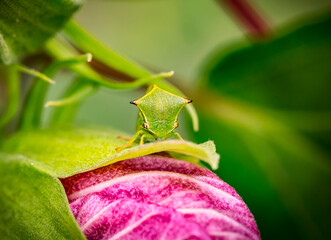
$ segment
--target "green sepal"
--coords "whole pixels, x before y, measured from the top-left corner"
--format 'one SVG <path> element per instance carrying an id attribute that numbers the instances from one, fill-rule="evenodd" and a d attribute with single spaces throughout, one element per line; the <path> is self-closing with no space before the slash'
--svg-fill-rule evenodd
<path id="1" fill-rule="evenodd" d="M 219 156 L 215 151 L 215 147 L 212 141 L 201 144 L 196 144 L 191 142 L 179 140 L 175 140 L 157 141 L 141 145 L 134 145 L 134 146 L 119 152 L 115 151 L 116 147 L 123 146 L 127 142 L 119 137 L 127 137 L 127 134 L 112 129 L 111 128 L 89 128 L 55 129 L 25 131 L 19 133 L 4 143 L 3 151 L 8 153 L 19 154 L 28 157 L 30 163 L 53 176 L 62 178 L 71 176 L 75 174 L 98 168 L 118 161 L 164 151 L 180 153 L 205 161 L 215 169 L 218 167 Z"/>

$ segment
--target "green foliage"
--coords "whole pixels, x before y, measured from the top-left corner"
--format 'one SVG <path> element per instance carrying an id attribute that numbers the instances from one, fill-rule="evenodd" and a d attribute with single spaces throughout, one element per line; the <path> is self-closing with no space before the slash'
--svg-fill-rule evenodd
<path id="1" fill-rule="evenodd" d="M 175 140 L 161 141 L 156 141 L 148 144 L 140 145 L 118 152 L 114 148 L 124 145 L 126 141 L 118 137 L 128 136 L 121 132 L 110 129 L 98 128 L 90 128 L 82 129 L 78 128 L 72 129 L 61 129 L 36 130 L 28 131 L 19 133 L 4 144 L 2 151 L 13 154 L 19 154 L 27 157 L 29 162 L 37 168 L 54 176 L 64 178 L 82 172 L 90 170 L 122 160 L 159 152 L 166 151 L 184 154 L 193 157 L 196 163 L 200 159 L 208 163 L 215 169 L 218 165 L 219 156 L 215 151 L 215 146 L 211 141 L 198 145 L 192 142 Z"/>
<path id="2" fill-rule="evenodd" d="M 331 86 L 329 79 L 331 72 L 329 65 L 331 60 L 331 34 L 328 30 L 331 20 L 325 19 L 320 22 L 301 28 L 283 36 L 278 37 L 271 41 L 253 44 L 241 49 L 234 50 L 229 54 L 224 54 L 224 50 L 210 63 L 206 75 L 210 87 L 215 88 L 224 96 L 228 96 L 251 104 L 258 105 L 264 108 L 270 108 L 281 111 L 305 111 L 330 110 L 331 98 L 330 92 Z"/>
<path id="3" fill-rule="evenodd" d="M 131 60 L 123 57 L 101 43 L 78 25 L 71 21 L 65 26 L 64 31 L 68 39 L 84 51 L 91 52 L 97 59 L 110 68 L 120 72 L 120 73 L 130 77 L 140 79 L 134 82 L 124 83 L 118 83 L 106 82 L 101 79 L 90 71 L 78 67 L 76 70 L 81 74 L 83 74 L 91 79 L 100 83 L 106 87 L 117 89 L 122 89 L 135 88 L 141 86 L 147 82 L 141 81 L 151 76 L 151 72 Z M 58 58 L 68 57 L 68 49 L 58 49 L 58 43 L 50 42 L 48 49 L 50 53 Z M 171 84 L 161 79 L 157 79 L 158 86 L 176 95 L 185 96 L 181 91 Z M 198 132 L 199 126 L 198 118 L 195 109 L 192 104 L 185 107 L 191 117 L 194 130 Z M 149 82 L 151 84 L 157 82 Z"/>
<path id="4" fill-rule="evenodd" d="M 104 63 L 120 72 L 124 73 L 134 78 L 140 78 L 147 77 L 151 74 L 148 70 L 131 61 L 105 46 L 83 29 L 79 25 L 72 21 L 65 25 L 64 31 L 71 42 L 78 46 L 82 50 L 87 52 L 91 52 L 96 58 L 103 61 Z M 91 50 L 91 45 L 93 47 Z"/>
<path id="5" fill-rule="evenodd" d="M 70 210 L 66 195 L 62 185 L 58 179 L 35 168 L 30 160 L 18 155 L 9 155 L 0 153 L 0 184 L 1 188 L 0 201 L 0 239 L 85 239 Z"/>
<path id="6" fill-rule="evenodd" d="M 45 99 L 49 85 L 44 82 L 40 81 L 34 81 L 32 86 L 25 101 L 20 120 L 19 124 L 21 129 L 26 129 L 40 127 L 40 123 L 44 106 Z M 91 61 L 91 54 L 86 54 L 77 56 L 63 60 L 56 61 L 49 65 L 43 72 L 43 74 L 52 77 L 56 74 L 56 72 L 62 68 L 67 68 L 73 65 L 80 64 Z M 66 98 L 66 102 L 74 103 L 77 98 L 77 94 L 78 93 L 85 89 L 84 94 L 79 95 L 78 99 L 81 100 L 95 90 L 95 87 L 93 83 L 86 83 L 83 79 L 79 83 L 79 87 L 75 88 L 76 91 L 70 92 L 70 97 Z M 75 111 L 71 110 L 71 113 L 75 113 Z M 74 100 L 72 95 L 76 96 Z"/>
<path id="7" fill-rule="evenodd" d="M 83 1 L 81 0 L 54 0 L 50 1 L 38 0 L 34 0 L 33 3 L 29 0 L 22 0 L 18 1 L 10 0 L 0 0 L 0 64 L 10 64 L 16 61 L 20 56 L 34 51 L 41 47 L 44 42 L 62 28 L 65 23 L 80 6 Z"/>
<path id="8" fill-rule="evenodd" d="M 330 205 L 324 200 L 330 197 L 328 183 L 331 179 L 330 147 L 331 93 L 331 33 L 329 29 L 331 18 L 324 19 L 318 22 L 276 37 L 270 41 L 253 44 L 240 44 L 245 46 L 229 52 L 223 50 L 214 56 L 204 72 L 205 86 L 212 90 L 197 99 L 202 115 L 202 133 L 196 137 L 201 141 L 212 136 L 222 154 L 223 162 L 218 173 L 241 193 L 254 213 L 261 228 L 262 237 L 269 239 L 283 238 L 284 232 L 293 233 L 299 223 L 302 234 L 301 238 L 320 239 L 329 234 L 329 220 Z M 292 216 L 292 221 L 287 220 L 276 228 L 272 220 L 277 214 L 281 220 Z M 282 202 L 273 195 L 275 189 Z M 249 179 L 247 185 L 243 183 L 242 178 Z M 269 182 L 266 186 L 265 177 Z"/>
<path id="9" fill-rule="evenodd" d="M 190 85 L 181 85 L 193 97 L 202 117 L 202 130 L 194 136 L 200 142 L 214 138 L 223 159 L 220 169 L 215 172 L 238 190 L 256 217 L 263 239 L 322 239 L 330 236 L 330 194 L 329 187 L 331 168 L 330 157 L 331 87 L 331 35 L 329 29 L 331 20 L 325 18 L 310 25 L 281 35 L 276 31 L 270 40 L 257 43 L 243 42 L 213 55 L 203 73 L 203 88 L 195 88 Z M 116 152 L 116 147 L 122 146 L 127 142 L 116 137 L 124 134 L 110 129 L 80 128 L 66 129 L 62 126 L 72 123 L 79 105 L 85 98 L 101 87 L 112 89 L 133 89 L 155 83 L 163 89 L 179 96 L 185 96 L 181 91 L 162 78 L 169 77 L 168 73 L 155 74 L 104 45 L 73 21 L 66 22 L 82 1 L 66 0 L 44 1 L 27 1 L 0 0 L 0 64 L 10 64 L 42 47 L 43 43 L 63 27 L 63 33 L 45 43 L 44 50 L 53 61 L 42 73 L 51 78 L 60 68 L 66 68 L 75 74 L 74 81 L 62 96 L 62 100 L 48 102 L 48 106 L 56 106 L 49 125 L 59 127 L 40 131 L 42 115 L 48 84 L 42 81 L 34 82 L 27 97 L 18 120 L 20 129 L 31 129 L 19 132 L 2 147 L 3 151 L 12 154 L 0 154 L 0 181 L 1 185 L 0 208 L 0 238 L 49 239 L 83 239 L 72 218 L 61 185 L 55 177 L 65 177 L 125 159 L 165 151 L 178 158 L 198 163 L 200 159 L 217 169 L 219 156 L 215 152 L 215 146 L 211 141 L 198 145 L 190 142 L 170 140 L 150 143 Z M 0 129 L 5 130 L 15 128 L 15 121 L 11 122 L 19 106 L 19 67 L 13 65 L 0 68 L 5 73 L 8 96 L 8 108 L 0 120 Z M 194 37 L 202 33 L 194 31 L 188 17 L 177 15 L 183 19 L 185 31 L 194 33 Z M 192 117 L 194 129 L 198 130 L 198 119 L 194 108 L 192 104 L 186 107 Z M 80 56 L 81 52 L 91 52 L 95 60 L 92 64 L 86 62 L 87 55 Z M 40 72 L 26 68 L 20 70 L 36 75 Z M 190 37 L 182 35 L 182 40 L 186 45 Z M 104 72 L 97 69 L 100 65 L 109 72 Z M 170 34 L 160 27 L 160 31 Z M 198 21 L 202 26 L 206 22 Z"/>

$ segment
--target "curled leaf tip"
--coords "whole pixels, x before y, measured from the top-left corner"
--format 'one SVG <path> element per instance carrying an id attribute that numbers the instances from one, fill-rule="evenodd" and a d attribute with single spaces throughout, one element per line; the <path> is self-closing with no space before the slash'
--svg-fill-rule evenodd
<path id="1" fill-rule="evenodd" d="M 47 108 L 50 106 L 54 106 L 54 101 L 49 101 L 45 103 L 44 107 Z"/>
<path id="2" fill-rule="evenodd" d="M 162 77 L 166 77 L 164 78 L 170 77 L 174 75 L 174 71 L 168 71 L 170 72 L 161 73 L 160 76 Z"/>
<path id="3" fill-rule="evenodd" d="M 55 84 L 56 82 L 49 77 L 44 74 L 33 69 L 32 68 L 30 74 L 35 76 L 51 84 Z M 28 71 L 27 73 L 29 73 Z"/>
<path id="4" fill-rule="evenodd" d="M 44 77 L 46 77 L 45 80 L 51 84 L 55 84 L 56 82 L 50 78 L 46 76 Z"/>
<path id="5" fill-rule="evenodd" d="M 2 34 L 0 32 L 0 50 L 1 48 L 0 55 L 0 62 L 2 62 L 7 65 L 8 64 L 10 64 L 14 59 L 13 54 L 10 48 L 4 38 Z"/>
<path id="6" fill-rule="evenodd" d="M 87 62 L 91 62 L 93 57 L 91 53 L 87 53 L 86 55 L 87 59 Z"/>
<path id="7" fill-rule="evenodd" d="M 36 77 L 41 79 L 42 80 L 51 84 L 55 84 L 55 81 L 51 79 L 51 78 L 44 74 L 34 69 L 31 69 L 22 65 L 16 65 L 17 69 L 20 71 Z"/>

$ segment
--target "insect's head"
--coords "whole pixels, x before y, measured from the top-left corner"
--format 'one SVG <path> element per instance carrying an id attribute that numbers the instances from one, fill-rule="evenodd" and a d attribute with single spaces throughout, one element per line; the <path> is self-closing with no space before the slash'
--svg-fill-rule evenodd
<path id="1" fill-rule="evenodd" d="M 178 127 L 178 116 L 182 108 L 187 104 L 193 101 L 176 95 L 175 95 L 160 88 L 155 85 L 153 85 L 151 90 L 149 91 L 141 98 L 129 103 L 135 104 L 140 110 L 143 120 L 142 127 L 147 131 L 153 135 L 157 139 L 165 139 L 172 131 Z"/>

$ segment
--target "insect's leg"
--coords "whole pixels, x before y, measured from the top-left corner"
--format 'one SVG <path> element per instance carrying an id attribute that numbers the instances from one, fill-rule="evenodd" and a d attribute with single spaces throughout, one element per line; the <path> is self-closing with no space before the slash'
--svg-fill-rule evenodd
<path id="1" fill-rule="evenodd" d="M 141 146 L 144 142 L 145 135 L 142 135 L 140 140 L 140 144 Z"/>
<path id="2" fill-rule="evenodd" d="M 142 134 L 143 132 L 144 131 L 140 130 L 138 131 L 137 131 L 135 135 L 130 139 L 126 145 L 122 146 L 116 148 L 116 151 L 120 151 L 118 150 L 126 148 L 128 147 L 136 140 L 138 136 Z"/>
<path id="3" fill-rule="evenodd" d="M 183 140 L 183 139 L 178 132 L 174 132 L 175 136 L 179 137 L 178 138 L 178 139 Z"/>
<path id="4" fill-rule="evenodd" d="M 123 139 L 127 141 L 128 141 L 132 138 L 128 137 L 125 137 L 120 135 L 116 137 L 119 139 Z"/>

